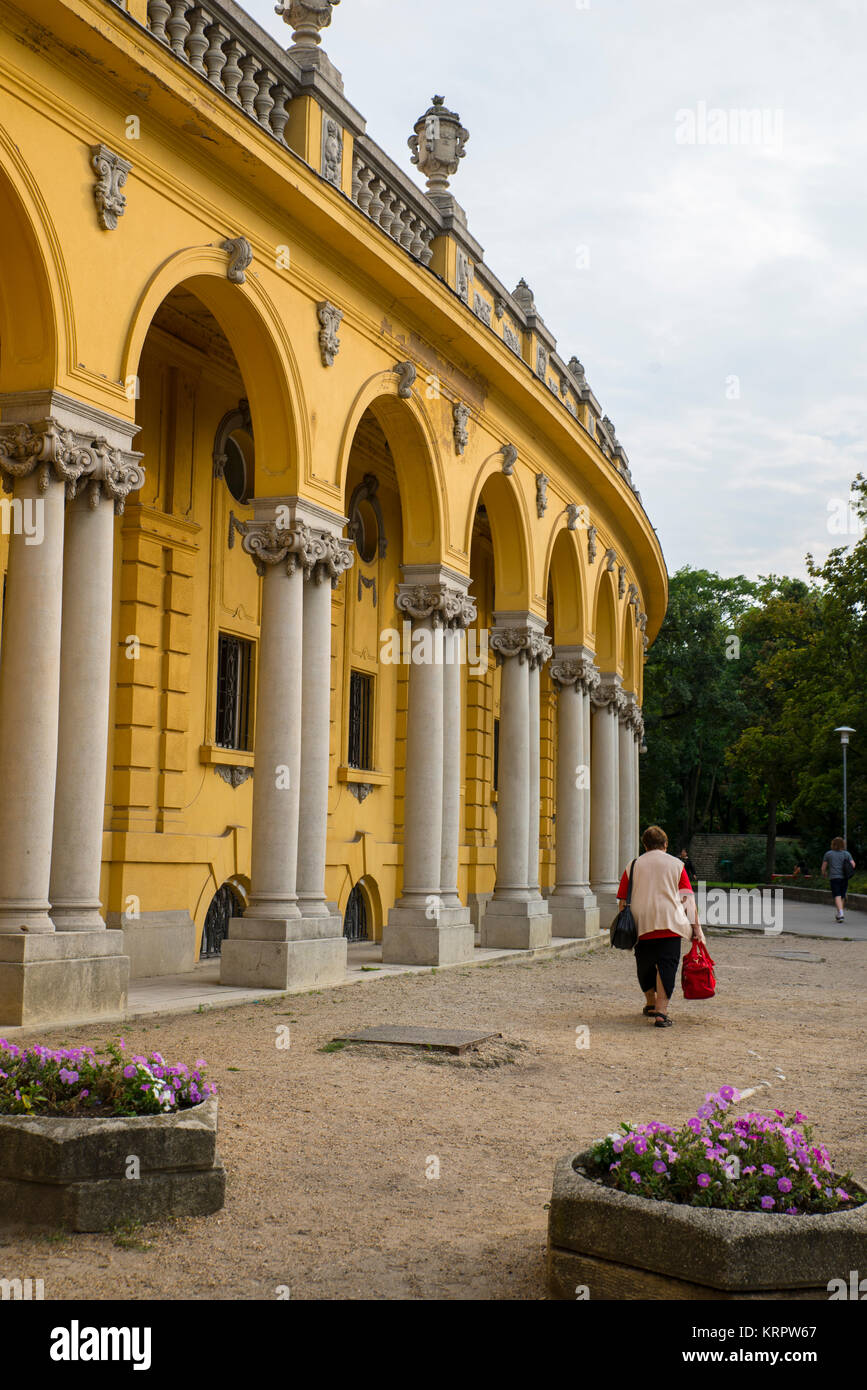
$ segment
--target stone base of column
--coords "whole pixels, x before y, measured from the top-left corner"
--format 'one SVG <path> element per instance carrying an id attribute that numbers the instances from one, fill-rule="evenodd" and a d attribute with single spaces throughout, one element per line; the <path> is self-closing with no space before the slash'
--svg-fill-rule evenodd
<path id="1" fill-rule="evenodd" d="M 552 920 L 544 900 L 540 897 L 527 901 L 499 899 L 495 895 L 487 905 L 481 926 L 481 947 L 486 948 L 515 949 L 536 949 L 550 944 L 552 936 Z"/>
<path id="2" fill-rule="evenodd" d="M 600 934 L 600 910 L 594 894 L 575 895 L 559 894 L 555 892 L 547 900 L 547 907 L 552 919 L 552 935 L 557 938 L 587 938 Z"/>
<path id="3" fill-rule="evenodd" d="M 123 932 L 103 929 L 91 932 L 81 931 L 45 933 L 0 934 L 0 1025 L 19 1026 L 47 1023 L 70 1023 L 120 1015 L 126 1011 L 130 960 L 124 953 Z"/>
<path id="4" fill-rule="evenodd" d="M 620 883 L 601 883 L 592 885 L 592 890 L 595 895 L 599 909 L 602 929 L 607 930 L 618 911 L 617 889 Z"/>
<path id="5" fill-rule="evenodd" d="M 341 983 L 345 980 L 347 964 L 347 942 L 343 936 L 341 918 L 291 919 L 231 918 L 228 937 L 222 942 L 220 984 L 302 991 Z"/>
<path id="6" fill-rule="evenodd" d="M 473 958 L 475 933 L 469 909 L 463 906 L 440 909 L 436 919 L 431 919 L 423 907 L 404 907 L 397 905 L 389 911 L 382 935 L 382 963 L 437 966 L 467 962 Z"/>

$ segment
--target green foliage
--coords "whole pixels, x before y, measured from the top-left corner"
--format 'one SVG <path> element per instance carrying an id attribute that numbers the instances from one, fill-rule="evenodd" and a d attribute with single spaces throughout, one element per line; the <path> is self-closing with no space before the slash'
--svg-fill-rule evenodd
<path id="1" fill-rule="evenodd" d="M 739 691 L 736 624 L 741 615 L 758 600 L 762 587 L 743 578 L 725 579 L 714 573 L 687 567 L 677 572 L 670 581 L 669 606 L 660 632 L 649 653 L 645 679 L 644 712 L 648 749 L 642 768 L 642 818 L 645 823 L 655 821 L 667 828 L 675 854 L 704 823 L 720 777 L 724 772 L 726 751 L 742 726 L 744 715 Z"/>
<path id="2" fill-rule="evenodd" d="M 867 635 L 867 533 L 850 546 L 834 549 L 821 567 L 808 558 L 809 582 L 771 576 L 756 582 L 686 568 L 671 577 L 669 611 L 647 661 L 644 700 L 648 752 L 642 764 L 642 823 L 658 822 L 666 828 L 675 854 L 698 831 L 710 828 L 767 834 L 766 862 L 735 865 L 735 876 L 754 881 L 794 868 L 788 849 L 776 846 L 777 824 L 797 833 L 806 869 L 815 876 L 832 837 L 842 833 L 842 755 L 836 726 L 847 723 L 858 731 L 849 748 L 849 844 L 857 863 L 867 847 L 867 686 L 863 674 Z M 859 475 L 852 486 L 858 512 L 867 522 L 867 480 Z"/>

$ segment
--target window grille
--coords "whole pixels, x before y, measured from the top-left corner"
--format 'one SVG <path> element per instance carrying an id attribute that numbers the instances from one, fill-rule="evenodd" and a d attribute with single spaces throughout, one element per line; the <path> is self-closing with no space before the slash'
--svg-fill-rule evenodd
<path id="1" fill-rule="evenodd" d="M 364 941 L 369 940 L 368 919 L 367 908 L 361 884 L 356 884 L 351 893 L 348 901 L 344 919 L 344 936 L 349 942 Z"/>
<path id="2" fill-rule="evenodd" d="M 348 766 L 359 769 L 372 769 L 372 723 L 373 675 L 351 670 L 350 675 L 349 708 L 349 729 Z"/>
<path id="3" fill-rule="evenodd" d="M 252 642 L 232 634 L 220 633 L 218 645 L 217 680 L 217 703 L 215 741 L 218 747 L 250 752 L 251 709 Z"/>

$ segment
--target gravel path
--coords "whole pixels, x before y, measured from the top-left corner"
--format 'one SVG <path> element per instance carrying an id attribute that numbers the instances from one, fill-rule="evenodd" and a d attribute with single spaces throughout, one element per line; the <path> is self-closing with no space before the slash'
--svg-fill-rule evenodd
<path id="1" fill-rule="evenodd" d="M 632 960 L 603 946 L 576 958 L 441 971 L 199 1014 L 154 1017 L 122 1029 L 132 1050 L 158 1048 L 171 1061 L 206 1057 L 220 1093 L 219 1147 L 228 1172 L 227 1207 L 215 1217 L 167 1222 L 123 1234 L 27 1236 L 0 1243 L 0 1277 L 44 1278 L 46 1298 L 273 1299 L 287 1285 L 293 1299 L 538 1299 L 544 1297 L 545 1212 L 555 1160 L 629 1119 L 683 1122 L 709 1089 L 726 1082 L 742 1086 L 783 1070 L 766 1106 L 806 1112 L 839 1168 L 867 1175 L 863 1025 L 867 954 L 864 943 L 739 936 L 710 938 L 722 988 L 713 1002 L 675 1001 L 672 1030 L 655 1030 L 643 1020 Z M 459 1058 L 381 1046 L 320 1050 L 336 1033 L 381 1023 L 491 1028 L 503 1037 Z M 118 1029 L 92 1028 L 45 1034 L 44 1042 L 108 1041 Z M 778 951 L 811 949 L 822 962 L 778 959 Z M 291 1047 L 277 1048 L 277 1028 L 289 1024 Z M 589 1027 L 589 1047 L 575 1047 L 578 1027 Z"/>

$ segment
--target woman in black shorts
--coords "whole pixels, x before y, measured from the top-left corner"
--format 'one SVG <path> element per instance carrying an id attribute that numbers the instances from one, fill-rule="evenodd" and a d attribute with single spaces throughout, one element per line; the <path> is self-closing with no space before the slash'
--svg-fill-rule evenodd
<path id="1" fill-rule="evenodd" d="M 847 880 L 856 867 L 854 861 L 845 846 L 845 842 L 842 837 L 835 837 L 832 841 L 830 850 L 826 854 L 821 867 L 822 875 L 830 878 L 830 888 L 836 908 L 836 920 L 841 923 L 844 919 L 844 906 L 847 893 Z"/>

